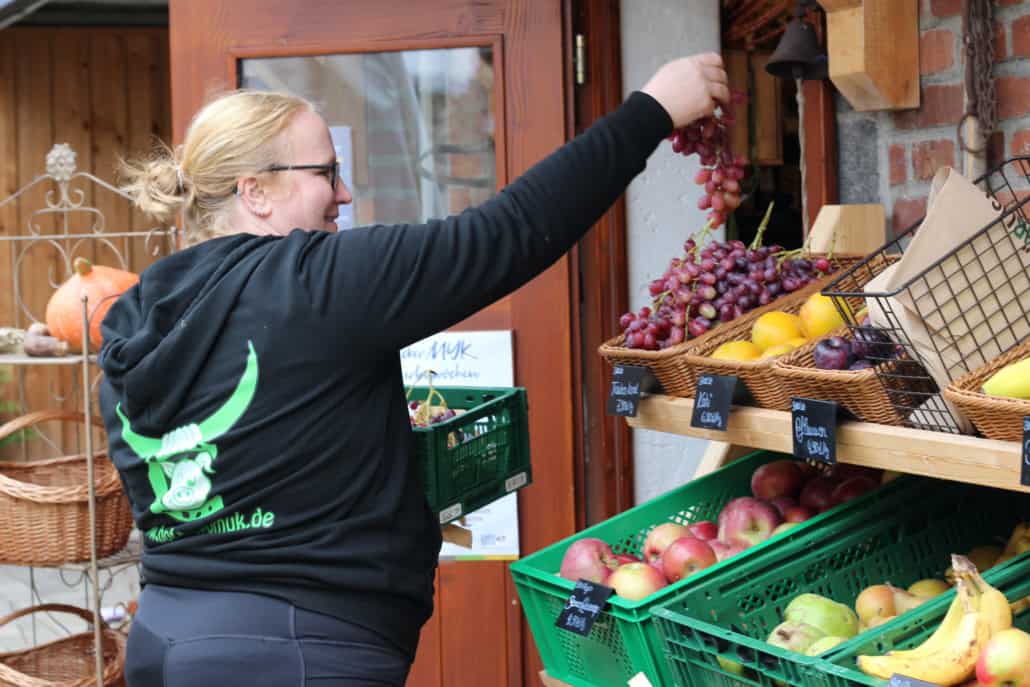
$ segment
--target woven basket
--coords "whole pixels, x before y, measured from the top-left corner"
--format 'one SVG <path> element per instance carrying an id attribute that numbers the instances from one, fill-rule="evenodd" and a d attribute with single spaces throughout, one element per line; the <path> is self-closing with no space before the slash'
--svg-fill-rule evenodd
<path id="1" fill-rule="evenodd" d="M 90 560 L 90 538 L 87 469 L 87 460 L 83 454 L 53 459 L 0 463 L 0 521 L 4 534 L 0 542 L 0 564 L 27 566 L 53 566 Z M 108 556 L 124 548 L 133 525 L 131 511 L 116 470 L 104 452 L 97 452 L 94 458 L 94 480 L 96 495 L 96 536 L 98 557 Z M 85 420 L 82 412 L 46 410 L 27 414 L 0 426 L 0 439 L 42 422 L 57 420 L 82 424 Z M 95 417 L 94 424 L 103 428 L 102 420 Z"/>
<path id="2" fill-rule="evenodd" d="M 991 439 L 1010 441 L 1022 441 L 1023 433 L 1023 416 L 1030 416 L 1030 400 L 989 396 L 981 391 L 982 384 L 999 370 L 1010 364 L 1030 357 L 1030 339 L 1013 348 L 987 365 L 964 376 L 945 388 L 943 395 L 963 412 L 984 436 Z"/>
<path id="3" fill-rule="evenodd" d="M 716 326 L 702 336 L 659 351 L 632 349 L 622 346 L 625 337 L 621 334 L 603 343 L 598 349 L 598 354 L 612 365 L 633 365 L 647 367 L 662 385 L 665 394 L 679 397 L 690 398 L 694 396 L 699 373 L 690 354 L 701 349 L 711 352 L 716 347 L 709 344 L 716 339 L 720 342 L 730 340 L 721 338 L 729 328 L 737 325 L 747 318 L 756 318 L 767 312 L 784 309 L 787 303 L 795 301 L 804 293 L 804 298 L 828 284 L 835 274 L 814 281 L 802 289 L 782 296 L 768 304 L 751 310 L 737 319 Z M 836 256 L 833 261 L 838 265 L 837 273 L 863 258 L 855 256 Z M 733 374 L 728 371 L 716 374 Z"/>
<path id="4" fill-rule="evenodd" d="M 25 650 L 0 654 L 0 687 L 88 687 L 96 685 L 94 642 L 94 635 L 91 630 Z M 124 667 L 126 638 L 119 632 L 105 627 L 100 631 L 103 655 L 103 686 L 110 687 L 121 684 Z M 0 627 L 29 614 L 40 612 L 57 612 L 73 614 L 92 624 L 94 618 L 91 612 L 72 606 L 60 604 L 46 604 L 23 609 L 0 619 Z"/>
<path id="5" fill-rule="evenodd" d="M 794 396 L 811 399 L 834 401 L 845 408 L 861 421 L 893 425 L 903 425 L 903 418 L 895 408 L 887 391 L 874 368 L 854 371 L 846 370 L 824 370 L 815 367 L 813 356 L 817 341 L 813 341 L 775 360 L 771 370 L 788 397 Z M 846 326 L 827 335 L 852 339 L 852 334 Z M 883 365 L 893 365 L 886 361 Z"/>

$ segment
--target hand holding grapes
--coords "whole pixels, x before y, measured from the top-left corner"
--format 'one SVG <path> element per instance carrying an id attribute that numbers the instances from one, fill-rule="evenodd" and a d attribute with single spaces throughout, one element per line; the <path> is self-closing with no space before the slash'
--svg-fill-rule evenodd
<path id="1" fill-rule="evenodd" d="M 663 65 L 641 90 L 659 102 L 671 117 L 674 128 L 681 128 L 701 118 L 712 115 L 718 105 L 728 105 L 730 101 L 727 77 L 721 56 L 715 52 L 700 54 L 674 60 Z"/>

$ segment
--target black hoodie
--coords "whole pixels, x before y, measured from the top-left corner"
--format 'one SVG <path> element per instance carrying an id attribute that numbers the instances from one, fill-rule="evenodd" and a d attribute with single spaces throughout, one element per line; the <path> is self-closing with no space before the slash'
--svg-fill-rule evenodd
<path id="1" fill-rule="evenodd" d="M 413 656 L 420 627 L 431 616 L 434 572 L 441 542 L 438 521 L 426 505 L 404 398 L 399 349 L 456 323 L 524 284 L 564 254 L 614 202 L 672 126 L 667 112 L 649 96 L 635 92 L 620 108 L 538 164 L 491 200 L 454 217 L 421 225 L 381 226 L 336 233 L 294 231 L 284 238 L 241 234 L 211 240 L 159 260 L 116 302 L 103 322 L 101 405 L 111 450 L 144 539 L 143 572 L 146 583 L 267 594 L 368 627 L 385 635 Z"/>

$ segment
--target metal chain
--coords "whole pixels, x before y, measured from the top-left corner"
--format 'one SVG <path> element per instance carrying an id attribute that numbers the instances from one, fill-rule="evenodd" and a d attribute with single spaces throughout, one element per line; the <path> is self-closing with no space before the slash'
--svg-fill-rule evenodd
<path id="1" fill-rule="evenodd" d="M 968 107 L 958 125 L 958 139 L 961 150 L 975 154 L 983 153 L 987 146 L 986 142 L 997 125 L 997 106 L 993 71 L 995 51 L 993 25 L 993 0 L 966 0 L 965 7 L 963 46 L 965 55 L 965 85 Z M 964 140 L 962 130 L 966 118 L 975 117 L 980 123 L 983 147 L 975 148 Z"/>

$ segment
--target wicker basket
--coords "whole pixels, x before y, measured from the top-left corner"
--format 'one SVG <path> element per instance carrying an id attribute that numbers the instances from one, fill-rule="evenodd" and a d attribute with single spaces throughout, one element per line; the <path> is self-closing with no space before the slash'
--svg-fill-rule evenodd
<path id="1" fill-rule="evenodd" d="M 772 371 L 779 381 L 780 386 L 789 397 L 793 396 L 837 402 L 860 420 L 882 424 L 902 425 L 903 419 L 892 403 L 887 391 L 874 368 L 854 371 L 846 370 L 825 370 L 816 368 L 813 358 L 814 351 L 817 341 L 813 341 L 775 360 Z M 851 340 L 852 334 L 846 326 L 829 334 Z M 880 364 L 889 365 L 894 363 L 886 362 Z"/>
<path id="2" fill-rule="evenodd" d="M 88 687 L 96 685 L 93 631 L 88 631 L 28 649 L 0 654 L 0 687 Z M 124 669 L 126 637 L 120 632 L 104 627 L 101 632 L 103 656 L 103 686 L 110 687 L 121 684 Z M 32 613 L 45 612 L 57 612 L 73 614 L 90 623 L 94 622 L 92 613 L 86 610 L 62 604 L 46 604 L 23 609 L 0 619 L 0 627 Z"/>
<path id="3" fill-rule="evenodd" d="M 984 382 L 1000 369 L 1008 365 L 1030 357 L 1030 340 L 1021 343 L 987 365 L 971 372 L 952 383 L 943 392 L 945 398 L 955 404 L 986 438 L 1008 441 L 1022 441 L 1023 433 L 1023 416 L 1030 416 L 1030 400 L 989 396 L 980 390 Z"/>
<path id="4" fill-rule="evenodd" d="M 661 384 L 665 394 L 679 397 L 690 398 L 694 396 L 699 373 L 692 362 L 691 353 L 700 349 L 711 351 L 716 347 L 709 344 L 718 339 L 720 343 L 729 339 L 721 338 L 727 331 L 747 318 L 755 318 L 767 312 L 784 309 L 788 303 L 797 300 L 803 293 L 805 298 L 830 282 L 840 270 L 857 262 L 862 258 L 854 256 L 838 256 L 833 259 L 838 266 L 837 273 L 814 281 L 801 290 L 781 296 L 767 305 L 756 308 L 729 323 L 719 324 L 703 335 L 659 351 L 632 349 L 622 346 L 625 337 L 621 334 L 601 344 L 598 349 L 598 354 L 612 365 L 632 365 L 648 367 Z M 733 374 L 730 372 L 717 372 L 717 374 Z"/>
<path id="5" fill-rule="evenodd" d="M 90 531 L 88 511 L 87 461 L 84 454 L 53 459 L 0 463 L 0 520 L 5 534 L 0 541 L 0 564 L 27 566 L 52 566 L 90 560 Z M 104 452 L 96 452 L 94 459 L 94 480 L 96 496 L 96 541 L 98 557 L 108 556 L 124 548 L 133 525 L 131 511 L 115 468 Z M 42 422 L 57 420 L 82 424 L 85 418 L 79 412 L 46 410 L 27 414 L 0 426 L 0 439 Z M 93 424 L 102 428 L 102 421 L 96 417 Z"/>

